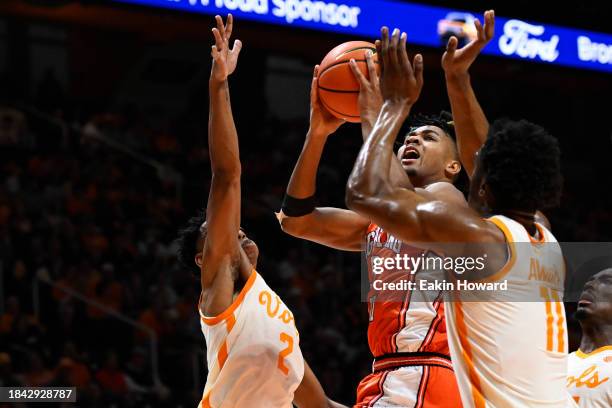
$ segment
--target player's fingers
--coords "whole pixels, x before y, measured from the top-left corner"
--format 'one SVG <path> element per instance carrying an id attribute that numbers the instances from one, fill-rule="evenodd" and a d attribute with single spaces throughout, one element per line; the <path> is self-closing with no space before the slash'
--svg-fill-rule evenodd
<path id="1" fill-rule="evenodd" d="M 219 56 L 219 52 L 217 47 L 215 46 L 217 45 L 213 45 L 211 48 L 211 55 L 214 60 L 217 60 Z"/>
<path id="2" fill-rule="evenodd" d="M 398 51 L 399 57 L 399 61 L 404 67 L 409 69 L 410 67 L 410 63 L 408 55 L 406 46 L 407 40 L 407 35 L 404 31 L 400 37 L 399 47 Z"/>
<path id="3" fill-rule="evenodd" d="M 350 68 L 358 82 L 360 86 L 361 89 L 369 83 L 357 65 L 357 64 L 354 58 L 350 59 L 349 64 Z"/>
<path id="4" fill-rule="evenodd" d="M 233 28 L 233 16 L 230 12 L 230 14 L 228 14 L 226 21 L 225 30 L 226 41 L 227 39 L 228 41 L 231 36 Z"/>
<path id="5" fill-rule="evenodd" d="M 485 18 L 485 33 L 488 41 L 492 39 L 494 35 L 495 29 L 495 14 L 494 10 L 489 10 L 488 16 L 487 17 L 489 18 Z"/>
<path id="6" fill-rule="evenodd" d="M 477 17 L 474 21 L 474 23 L 477 33 L 477 37 L 478 41 L 485 41 L 485 36 L 483 28 L 481 23 L 479 19 Z"/>
<path id="7" fill-rule="evenodd" d="M 375 46 L 378 59 L 378 62 L 380 69 L 381 76 L 384 69 L 384 62 L 382 56 L 382 44 L 380 40 L 376 40 L 375 42 Z"/>
<path id="8" fill-rule="evenodd" d="M 381 53 L 382 59 L 386 62 L 388 61 L 389 41 L 389 29 L 385 26 L 381 28 Z"/>
<path id="9" fill-rule="evenodd" d="M 451 36 L 447 44 L 447 49 L 448 57 L 453 57 L 458 45 L 458 40 L 455 36 Z"/>
<path id="10" fill-rule="evenodd" d="M 237 38 L 234 42 L 233 48 L 232 49 L 232 53 L 236 54 L 237 55 L 239 54 L 242 48 L 242 42 L 238 39 Z"/>
<path id="11" fill-rule="evenodd" d="M 318 94 L 317 85 L 318 75 L 319 65 L 315 65 L 315 67 L 313 71 L 313 76 L 311 84 L 311 88 L 310 99 L 311 105 L 316 105 L 318 101 Z"/>
<path id="12" fill-rule="evenodd" d="M 377 83 L 377 75 L 375 63 L 373 59 L 373 53 L 371 50 L 367 50 L 369 51 L 366 51 L 366 63 L 368 71 L 369 81 L 373 83 Z"/>
<path id="13" fill-rule="evenodd" d="M 389 42 L 389 60 L 392 64 L 396 65 L 400 61 L 399 54 L 399 36 L 400 34 L 399 29 L 395 28 L 392 33 L 391 38 Z"/>
<path id="14" fill-rule="evenodd" d="M 213 28 L 212 31 L 213 34 L 215 39 L 215 44 L 219 52 L 223 50 L 223 40 L 221 34 L 217 28 Z"/>
<path id="15" fill-rule="evenodd" d="M 220 15 L 216 15 L 215 18 L 217 26 L 217 28 L 221 36 L 222 40 L 224 40 L 225 42 L 226 37 L 225 33 L 225 29 L 222 18 Z"/>
<path id="16" fill-rule="evenodd" d="M 317 65 L 315 65 L 313 72 L 313 77 L 316 78 L 318 77 L 319 67 L 318 63 Z"/>
<path id="17" fill-rule="evenodd" d="M 423 79 L 423 75 L 424 67 L 423 58 L 421 54 L 417 54 L 414 58 L 414 64 L 413 62 L 414 72 L 415 78 L 420 89 L 422 86 L 424 81 Z"/>

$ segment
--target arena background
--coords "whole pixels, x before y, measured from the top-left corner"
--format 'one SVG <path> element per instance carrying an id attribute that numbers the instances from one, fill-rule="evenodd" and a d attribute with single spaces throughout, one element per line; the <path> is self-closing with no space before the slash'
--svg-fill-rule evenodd
<path id="1" fill-rule="evenodd" d="M 206 375 L 204 345 L 196 311 L 200 283 L 177 266 L 173 241 L 182 223 L 206 203 L 210 176 L 206 139 L 212 16 L 195 15 L 101 1 L 0 1 L 0 385 L 77 385 L 81 407 L 194 407 L 199 401 Z M 243 226 L 261 248 L 259 271 L 294 311 L 301 334 L 301 349 L 330 396 L 349 405 L 354 401 L 356 383 L 372 368 L 366 334 L 366 305 L 359 302 L 359 255 L 335 251 L 289 237 L 281 232 L 275 217 L 308 125 L 308 96 L 312 68 L 334 45 L 357 38 L 237 20 L 235 34 L 244 44 L 238 69 L 230 81 L 234 114 L 240 138 L 243 169 Z M 525 118 L 544 126 L 562 142 L 565 185 L 561 208 L 547 212 L 559 241 L 612 241 L 612 205 L 609 176 L 612 135 L 610 74 L 481 56 L 472 71 L 472 81 L 489 120 L 501 117 Z M 462 1 L 452 6 L 476 12 L 495 7 L 496 14 L 610 33 L 609 21 L 597 6 L 584 1 L 567 9 L 529 1 L 504 2 Z M 320 204 L 343 206 L 344 186 L 361 142 L 358 125 L 347 124 L 329 140 L 319 174 L 317 194 Z M 441 50 L 410 45 L 410 50 L 424 53 L 427 85 L 414 111 L 430 114 L 449 107 L 440 62 Z M 571 319 L 571 344 L 575 350 L 580 332 Z M 420 3 L 446 5 L 441 0 Z"/>

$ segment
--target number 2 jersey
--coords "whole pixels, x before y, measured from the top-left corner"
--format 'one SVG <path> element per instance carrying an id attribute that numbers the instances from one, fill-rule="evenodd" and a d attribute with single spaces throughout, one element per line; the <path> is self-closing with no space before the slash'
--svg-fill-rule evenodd
<path id="1" fill-rule="evenodd" d="M 216 317 L 205 317 L 200 310 L 201 326 L 207 346 L 208 375 L 202 399 L 198 408 L 215 407 L 227 408 L 238 407 L 267 408 L 291 408 L 294 394 L 304 375 L 304 361 L 299 345 L 299 335 L 294 322 L 294 315 L 254 269 L 244 286 L 229 308 Z"/>

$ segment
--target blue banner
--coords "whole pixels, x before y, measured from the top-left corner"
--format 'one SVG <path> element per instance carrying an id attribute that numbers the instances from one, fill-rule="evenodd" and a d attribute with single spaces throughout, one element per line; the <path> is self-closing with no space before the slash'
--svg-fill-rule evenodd
<path id="1" fill-rule="evenodd" d="M 327 0 L 114 0 L 120 2 L 209 14 L 226 14 L 230 12 L 238 18 L 274 24 L 334 32 L 362 37 L 377 38 L 381 26 L 386 25 L 392 29 L 396 27 L 408 33 L 408 41 L 413 44 L 438 47 L 444 45 L 451 34 L 457 36 L 462 44 L 475 37 L 474 18 L 482 19 L 482 14 L 437 7 L 398 2 L 389 0 L 339 0 L 335 2 Z M 500 17 L 496 17 L 496 36 L 482 53 L 487 54 L 578 68 L 612 72 L 612 35 Z"/>

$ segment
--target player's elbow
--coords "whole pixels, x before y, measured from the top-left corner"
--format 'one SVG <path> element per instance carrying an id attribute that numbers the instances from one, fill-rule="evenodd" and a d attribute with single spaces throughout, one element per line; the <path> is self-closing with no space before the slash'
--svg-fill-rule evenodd
<path id="1" fill-rule="evenodd" d="M 279 221 L 282 231 L 288 234 L 297 238 L 303 238 L 304 235 L 307 229 L 307 221 L 306 216 L 298 217 L 294 217 L 282 216 Z"/>
<path id="2" fill-rule="evenodd" d="M 240 182 L 241 174 L 241 167 L 238 163 L 238 165 L 224 165 L 212 166 L 212 173 L 213 177 L 219 181 L 230 183 L 233 183 L 237 181 Z"/>
<path id="3" fill-rule="evenodd" d="M 345 193 L 345 201 L 347 208 L 348 208 L 360 214 L 369 214 L 372 209 L 375 200 L 372 200 L 372 196 L 366 191 L 358 186 L 348 184 Z"/>

